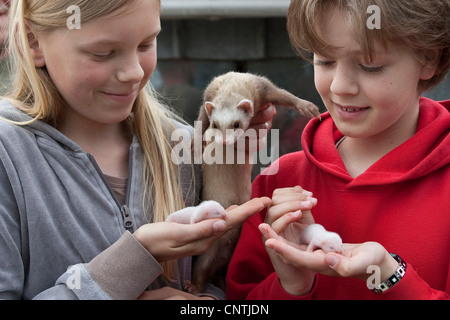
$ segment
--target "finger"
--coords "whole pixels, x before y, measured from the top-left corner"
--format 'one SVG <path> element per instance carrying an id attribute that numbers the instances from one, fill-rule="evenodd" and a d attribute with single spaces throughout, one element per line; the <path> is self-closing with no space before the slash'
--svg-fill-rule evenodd
<path id="1" fill-rule="evenodd" d="M 294 186 L 296 187 L 288 188 L 283 188 L 277 189 L 273 192 L 272 199 L 272 200 L 275 206 L 278 203 L 290 200 L 305 200 L 313 197 L 313 193 L 304 189 L 303 188 L 299 186 Z"/>
<path id="2" fill-rule="evenodd" d="M 262 234 L 264 241 L 268 240 L 269 239 L 275 239 L 279 241 L 283 242 L 298 249 L 306 250 L 307 245 L 298 244 L 285 239 L 284 237 L 278 235 L 273 229 L 270 225 L 263 223 L 258 226 L 258 227 L 260 231 Z"/>
<path id="3" fill-rule="evenodd" d="M 341 255 L 333 253 L 328 253 L 324 260 L 326 264 L 338 274 L 343 277 L 358 277 L 366 274 L 368 263 L 362 259 L 354 258 L 354 259 Z"/>
<path id="4" fill-rule="evenodd" d="M 225 210 L 228 212 L 238 207 L 238 205 L 233 205 L 229 207 Z"/>
<path id="5" fill-rule="evenodd" d="M 173 247 L 181 247 L 200 240 L 212 238 L 217 237 L 223 234 L 227 231 L 227 225 L 225 221 L 221 219 L 208 219 L 192 224 L 177 224 L 176 234 L 177 236 L 174 242 Z"/>
<path id="6" fill-rule="evenodd" d="M 273 230 L 278 234 L 285 232 L 287 227 L 291 224 L 297 221 L 301 218 L 303 214 L 301 210 L 297 210 L 297 211 L 290 212 L 281 216 L 281 217 L 275 220 L 270 224 Z"/>
<path id="7" fill-rule="evenodd" d="M 324 252 L 319 250 L 314 252 L 309 252 L 297 248 L 277 239 L 268 239 L 265 243 L 266 246 L 274 250 L 285 263 L 295 267 L 296 268 L 302 268 L 328 275 L 336 275 L 336 272 L 329 267 L 324 261 Z"/>
<path id="8" fill-rule="evenodd" d="M 314 205 L 317 204 L 317 199 L 308 195 L 308 194 L 304 192 L 302 193 L 294 193 L 290 192 L 292 193 L 285 193 L 277 195 L 272 198 L 272 206 L 278 205 L 283 203 L 286 202 L 292 202 L 290 201 L 299 202 L 304 201 L 307 206 L 311 205 L 310 204 L 306 202 L 312 202 L 310 203 Z"/>
<path id="9" fill-rule="evenodd" d="M 227 223 L 229 229 L 241 224 L 248 218 L 256 213 L 260 212 L 271 204 L 271 199 L 267 197 L 263 197 L 261 198 L 255 198 L 239 206 L 234 208 L 229 211 L 225 220 Z"/>
<path id="10" fill-rule="evenodd" d="M 272 120 L 268 120 L 270 121 L 254 123 L 250 124 L 248 129 L 254 130 L 256 133 L 256 137 L 257 139 L 261 139 L 268 135 L 268 133 L 272 128 Z"/>
<path id="11" fill-rule="evenodd" d="M 209 219 L 194 224 L 184 225 L 178 225 L 184 228 L 177 230 L 178 237 L 172 243 L 169 248 L 177 257 L 198 255 L 204 253 L 211 245 L 214 241 L 227 232 L 228 226 L 224 220 L 216 219 Z"/>
<path id="12" fill-rule="evenodd" d="M 258 227 L 263 236 L 266 240 L 271 239 L 277 239 L 281 241 L 285 240 L 281 237 L 279 237 L 277 233 L 271 228 L 269 224 L 263 223 L 258 226 Z"/>
<path id="13" fill-rule="evenodd" d="M 263 125 L 267 122 L 272 122 L 272 120 L 276 114 L 277 111 L 275 106 L 269 103 L 267 103 L 260 106 L 259 110 L 254 116 L 251 120 L 251 124 L 252 128 L 256 125 Z M 265 128 L 260 128 L 263 129 Z"/>
<path id="14" fill-rule="evenodd" d="M 265 222 L 271 225 L 276 221 L 286 215 L 290 213 L 295 213 L 297 214 L 303 211 L 310 211 L 313 206 L 313 202 L 309 201 L 290 201 L 279 204 L 275 206 L 271 206 L 267 213 L 266 217 Z M 297 220 L 301 218 L 301 214 L 300 216 Z"/>

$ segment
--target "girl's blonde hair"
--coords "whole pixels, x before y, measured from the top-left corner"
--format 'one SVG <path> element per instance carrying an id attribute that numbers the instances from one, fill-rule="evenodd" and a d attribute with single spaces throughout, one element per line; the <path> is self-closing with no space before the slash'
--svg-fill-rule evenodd
<path id="1" fill-rule="evenodd" d="M 78 6 L 82 15 L 82 24 L 110 14 L 123 7 L 130 4 L 130 0 L 59 0 L 55 1 L 41 0 L 17 0 L 12 3 L 10 14 L 10 48 L 11 56 L 14 60 L 15 71 L 12 93 L 8 99 L 18 108 L 33 117 L 32 121 L 41 120 L 56 126 L 63 101 L 45 67 L 41 68 L 36 68 L 30 52 L 29 41 L 27 37 L 27 22 L 34 33 L 55 28 L 67 27 L 67 20 L 70 15 L 66 11 L 69 6 L 74 5 Z M 146 89 L 140 92 L 132 109 L 133 115 L 129 120 L 134 131 L 140 142 L 144 156 L 143 172 L 144 190 L 144 207 L 146 212 L 151 206 L 153 213 L 153 222 L 162 222 L 172 212 L 182 209 L 185 205 L 179 183 L 179 173 L 178 168 L 171 159 L 171 153 L 172 149 L 168 137 L 169 130 L 173 130 L 170 119 L 176 117 L 158 101 L 156 94 L 149 84 Z M 165 274 L 169 279 L 174 277 L 176 269 L 176 261 L 171 261 L 163 264 L 165 270 Z M 160 10 L 160 0 L 148 0 L 157 2 Z M 153 205 L 149 204 L 154 198 Z"/>
<path id="2" fill-rule="evenodd" d="M 407 0 L 292 0 L 288 12 L 287 27 L 292 45 L 303 58 L 310 60 L 312 52 L 327 56 L 327 51 L 335 49 L 323 41 L 320 36 L 318 23 L 324 11 L 331 7 L 345 13 L 350 30 L 354 30 L 354 36 L 360 45 L 367 61 L 373 60 L 375 53 L 375 42 L 380 43 L 386 47 L 389 42 L 400 44 L 412 48 L 421 58 L 432 50 L 436 50 L 440 53 L 437 58 L 432 61 L 423 61 L 437 67 L 435 76 L 429 80 L 419 82 L 419 90 L 424 91 L 429 90 L 443 80 L 450 68 L 450 0 Z M 381 9 L 379 28 L 368 28 L 367 23 L 370 16 L 368 8 L 374 5 Z"/>

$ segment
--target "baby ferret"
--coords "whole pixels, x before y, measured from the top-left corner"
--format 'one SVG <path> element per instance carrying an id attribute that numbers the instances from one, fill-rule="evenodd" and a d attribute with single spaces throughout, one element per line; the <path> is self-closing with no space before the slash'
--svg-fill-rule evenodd
<path id="1" fill-rule="evenodd" d="M 307 250 L 309 253 L 319 248 L 327 252 L 332 252 L 343 253 L 343 246 L 341 237 L 336 233 L 328 231 L 320 224 L 312 224 L 305 228 L 302 232 L 300 236 L 300 242 L 308 245 Z"/>

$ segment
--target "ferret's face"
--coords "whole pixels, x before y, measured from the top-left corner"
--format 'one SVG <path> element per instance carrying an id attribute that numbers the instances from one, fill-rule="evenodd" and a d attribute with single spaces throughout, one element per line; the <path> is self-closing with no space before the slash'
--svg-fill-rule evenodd
<path id="1" fill-rule="evenodd" d="M 321 245 L 322 249 L 326 252 L 333 252 L 342 253 L 343 251 L 342 241 L 338 235 L 331 233 L 329 233 L 321 243 Z"/>
<path id="2" fill-rule="evenodd" d="M 235 108 L 236 109 L 216 109 L 211 113 L 210 120 L 210 126 L 207 131 L 210 136 L 214 136 L 215 142 L 221 144 L 225 145 L 229 145 L 234 143 L 242 136 L 249 126 L 251 118 L 243 111 L 239 109 Z"/>

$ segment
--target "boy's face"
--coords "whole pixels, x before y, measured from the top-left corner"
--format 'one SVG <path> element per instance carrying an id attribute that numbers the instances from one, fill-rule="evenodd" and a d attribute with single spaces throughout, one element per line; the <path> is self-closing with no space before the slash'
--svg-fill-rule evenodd
<path id="1" fill-rule="evenodd" d="M 419 80 L 431 77 L 429 69 L 424 66 L 411 51 L 406 48 L 390 43 L 387 49 L 381 46 L 377 46 L 377 55 L 372 62 L 365 61 L 360 45 L 352 36 L 352 30 L 345 23 L 345 16 L 341 13 L 329 9 L 321 19 L 321 37 L 326 43 L 340 48 L 324 56 L 316 54 L 314 58 L 316 87 L 340 132 L 347 136 L 355 138 L 372 138 L 379 137 L 383 139 L 388 139 L 397 134 L 406 134 L 405 130 L 414 135 L 417 126 L 419 94 L 418 87 Z"/>
<path id="2" fill-rule="evenodd" d="M 63 109 L 66 123 L 77 120 L 102 125 L 119 123 L 128 117 L 138 94 L 144 87 L 156 66 L 156 38 L 161 28 L 157 1 L 137 0 L 109 15 L 84 23 L 82 11 L 80 29 L 59 28 L 54 30 L 45 31 L 38 35 L 39 47 L 42 57 L 34 60 L 37 66 L 46 66 L 51 78 L 66 103 Z"/>

